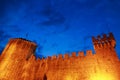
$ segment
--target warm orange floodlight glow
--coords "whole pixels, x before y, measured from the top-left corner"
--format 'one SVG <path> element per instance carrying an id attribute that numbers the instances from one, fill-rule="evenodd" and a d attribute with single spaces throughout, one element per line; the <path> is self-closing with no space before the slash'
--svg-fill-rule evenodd
<path id="1" fill-rule="evenodd" d="M 85 54 L 83 51 L 79 51 L 78 53 L 74 52 L 70 53 L 72 54 L 70 56 L 69 53 L 65 53 L 64 55 L 60 54 L 57 56 L 55 55 L 50 57 L 49 55 L 47 58 L 45 58 L 43 57 L 42 59 L 38 58 L 35 57 L 35 50 L 37 46 L 35 43 L 25 39 L 20 38 L 10 39 L 10 40 L 0 56 L 0 80 L 120 80 L 120 61 L 116 54 L 115 47 L 116 44 L 115 41 L 114 37 L 111 32 L 109 35 L 105 35 L 105 34 L 102 36 L 92 37 L 92 40 L 94 48 L 95 53 L 92 52 L 92 50 L 87 50 Z"/>
<path id="2" fill-rule="evenodd" d="M 107 73 L 97 73 L 93 75 L 91 75 L 91 79 L 89 80 L 118 80 L 116 79 L 115 79 L 114 75 Z"/>
<path id="3" fill-rule="evenodd" d="M 78 75 L 74 73 L 75 74 L 67 74 L 64 80 L 78 80 Z"/>
<path id="4" fill-rule="evenodd" d="M 65 80 L 72 80 L 72 77 L 71 76 L 67 76 Z"/>
<path id="5" fill-rule="evenodd" d="M 8 56 L 4 56 L 8 58 L 4 58 L 6 59 L 2 62 L 0 63 L 3 65 L 0 65 L 0 71 L 2 71 L 2 74 L 0 74 L 0 77 L 4 76 L 6 73 L 7 72 L 8 72 L 7 68 L 6 70 L 4 70 L 7 65 L 11 63 L 9 62 L 13 62 L 12 61 L 11 57 L 13 52 L 15 51 L 16 47 L 16 45 L 9 47 L 9 51 L 8 49 L 9 54 L 6 55 Z"/>

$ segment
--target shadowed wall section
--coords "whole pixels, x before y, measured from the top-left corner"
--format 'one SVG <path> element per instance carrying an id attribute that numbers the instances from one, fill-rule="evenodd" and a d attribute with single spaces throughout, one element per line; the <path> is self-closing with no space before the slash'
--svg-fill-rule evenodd
<path id="1" fill-rule="evenodd" d="M 43 80 L 119 80 L 120 78 L 120 70 L 119 65 L 120 67 L 120 62 L 117 56 L 115 49 L 116 42 L 111 32 L 109 35 L 105 35 L 105 34 L 101 37 L 99 36 L 95 38 L 96 37 L 92 37 L 93 44 L 95 52 L 93 55 L 92 50 L 87 50 L 86 53 L 82 52 L 83 51 L 76 53 L 77 52 L 72 52 L 70 56 L 68 53 L 64 54 L 65 55 L 60 54 L 57 56 L 48 56 L 48 57 L 44 59 L 45 58 L 40 59 L 36 59 L 34 55 L 34 52 L 36 48 L 36 44 L 32 42 L 22 39 L 11 39 L 6 47 L 3 52 L 1 56 L 0 63 L 0 80 Z"/>

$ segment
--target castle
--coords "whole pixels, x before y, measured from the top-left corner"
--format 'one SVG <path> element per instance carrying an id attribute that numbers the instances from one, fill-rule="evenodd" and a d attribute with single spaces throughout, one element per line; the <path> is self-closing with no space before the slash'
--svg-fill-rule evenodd
<path id="1" fill-rule="evenodd" d="M 116 42 L 112 33 L 109 33 L 109 35 L 104 34 L 103 36 L 92 37 L 92 40 L 95 52 L 93 55 L 92 50 L 87 50 L 85 56 L 85 53 L 80 51 L 76 55 L 76 52 L 72 52 L 71 55 L 67 54 L 61 55 L 63 54 L 59 54 L 58 56 L 51 56 L 53 57 L 48 56 L 47 58 L 37 59 L 35 58 L 34 53 L 37 46 L 36 44 L 30 41 L 20 38 L 10 39 L 7 45 L 0 56 L 0 80 L 120 80 L 120 61 L 118 58 L 115 50 Z"/>

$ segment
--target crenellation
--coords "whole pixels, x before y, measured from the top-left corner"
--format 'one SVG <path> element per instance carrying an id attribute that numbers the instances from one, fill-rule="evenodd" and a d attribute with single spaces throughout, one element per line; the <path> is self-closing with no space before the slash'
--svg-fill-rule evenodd
<path id="1" fill-rule="evenodd" d="M 107 41 L 107 39 L 108 39 L 106 34 L 103 34 L 103 35 L 102 39 L 103 43 Z"/>
<path id="2" fill-rule="evenodd" d="M 109 41 L 112 47 L 115 47 L 116 45 L 116 41 L 112 33 L 109 33 Z"/>
<path id="3" fill-rule="evenodd" d="M 106 48 L 107 48 L 108 43 L 106 42 L 104 42 L 103 47 Z"/>
<path id="4" fill-rule="evenodd" d="M 41 59 L 39 58 L 36 59 L 36 64 L 39 64 L 41 61 Z"/>
<path id="5" fill-rule="evenodd" d="M 54 54 L 51 59 L 54 60 L 58 59 L 57 58 L 56 54 L 55 56 Z"/>
<path id="6" fill-rule="evenodd" d="M 109 33 L 109 38 L 108 36 L 109 40 L 115 40 L 115 39 L 112 33 Z"/>
<path id="7" fill-rule="evenodd" d="M 32 54 L 28 60 L 31 61 L 35 61 L 36 59 L 36 57 Z"/>
<path id="8" fill-rule="evenodd" d="M 59 54 L 58 57 L 58 59 L 63 59 L 63 55 L 61 54 Z"/>
<path id="9" fill-rule="evenodd" d="M 97 44 L 94 44 L 94 49 L 98 49 L 99 48 L 99 44 L 95 43 Z"/>
<path id="10" fill-rule="evenodd" d="M 87 50 L 86 52 L 86 56 L 93 56 L 92 50 Z"/>
<path id="11" fill-rule="evenodd" d="M 43 57 L 40 59 L 42 63 L 43 62 L 47 60 L 45 59 L 47 58 Z"/>
<path id="12" fill-rule="evenodd" d="M 95 39 L 95 37 L 92 37 L 92 40 L 94 47 L 95 50 L 98 49 L 111 47 L 115 47 L 116 43 L 116 42 L 112 33 L 109 33 L 108 37 L 106 34 L 101 35 L 103 36 L 98 35 Z"/>
<path id="13" fill-rule="evenodd" d="M 52 57 L 51 56 L 47 56 L 49 57 L 45 58 L 45 61 L 48 63 L 52 61 Z"/>
<path id="14" fill-rule="evenodd" d="M 69 58 L 69 54 L 67 53 L 65 54 L 64 55 L 64 59 L 68 59 Z"/>
<path id="15" fill-rule="evenodd" d="M 98 44 L 101 39 L 101 36 L 99 35 L 97 36 Z"/>
<path id="16" fill-rule="evenodd" d="M 101 46 L 100 45 L 99 39 L 95 38 L 96 37 L 92 37 L 92 41 L 95 49 L 97 49 Z M 99 36 L 97 37 L 99 38 Z"/>
<path id="17" fill-rule="evenodd" d="M 56 55 L 50 56 L 46 57 L 48 58 L 43 57 L 42 59 L 38 58 L 36 60 L 34 53 L 37 46 L 35 43 L 31 42 L 28 40 L 20 38 L 11 39 L 2 53 L 0 57 L 0 71 L 2 74 L 0 73 L 0 80 L 5 80 L 3 79 L 10 80 L 8 79 L 15 80 L 82 80 L 95 80 L 99 78 L 93 78 L 96 77 L 100 77 L 101 80 L 103 76 L 100 75 L 104 75 L 104 76 L 103 80 L 109 80 L 104 77 L 112 77 L 111 80 L 119 80 L 120 78 L 120 69 L 118 66 L 120 65 L 120 61 L 118 58 L 114 47 L 115 47 L 116 42 L 114 38 L 113 34 L 110 33 L 108 36 L 105 34 L 101 35 L 103 36 L 98 35 L 97 37 L 92 37 L 92 41 L 94 46 L 95 53 L 93 54 L 92 50 L 86 50 L 86 54 L 82 51 L 77 52 L 79 53 L 73 52 L 71 54 L 69 53 L 63 54 L 65 55 L 59 54 L 57 57 Z M 109 74 L 111 75 L 107 76 L 105 76 Z M 78 53 L 78 57 L 77 55 Z M 117 78 L 116 76 L 117 74 Z"/>
<path id="18" fill-rule="evenodd" d="M 50 61 L 52 59 L 49 55 L 46 59 Z"/>
<path id="19" fill-rule="evenodd" d="M 85 56 L 83 51 L 79 51 L 78 53 L 78 57 L 84 57 Z"/>
<path id="20" fill-rule="evenodd" d="M 72 53 L 71 57 L 76 58 L 77 57 L 76 52 L 72 52 Z"/>
<path id="21" fill-rule="evenodd" d="M 92 41 L 95 46 L 98 42 L 98 41 L 93 35 L 92 37 Z"/>
<path id="22" fill-rule="evenodd" d="M 104 44 L 102 43 L 98 45 L 100 46 L 98 47 L 103 48 L 104 46 Z"/>

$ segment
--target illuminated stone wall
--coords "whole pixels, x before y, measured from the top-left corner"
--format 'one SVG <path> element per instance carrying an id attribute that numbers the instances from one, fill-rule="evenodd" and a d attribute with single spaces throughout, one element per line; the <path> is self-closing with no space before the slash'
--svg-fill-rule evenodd
<path id="1" fill-rule="evenodd" d="M 30 55 L 32 55 L 35 50 L 36 46 L 37 45 L 29 41 L 22 39 L 18 38 L 16 39 L 10 39 L 9 43 L 7 45 L 2 53 L 0 61 L 0 80 L 22 80 L 24 76 L 24 74 L 23 76 L 25 70 L 23 69 L 24 67 L 25 64 L 26 66 L 26 61 L 28 57 L 29 59 Z"/>
<path id="2" fill-rule="evenodd" d="M 97 38 L 93 37 L 92 38 L 93 44 L 95 51 L 94 55 L 91 50 L 87 50 L 86 53 L 82 52 L 77 52 L 79 53 L 74 52 L 70 54 L 72 55 L 66 54 L 63 55 L 59 54 L 58 56 L 54 56 L 50 57 L 49 56 L 45 59 L 36 59 L 34 55 L 34 52 L 36 48 L 36 44 L 35 44 L 32 42 L 22 39 L 11 39 L 0 57 L 0 80 L 120 80 L 120 62 L 117 56 L 116 52 L 114 48 L 116 44 L 116 42 L 111 32 L 107 37 L 107 35 L 103 35 L 103 37 L 98 36 Z"/>

